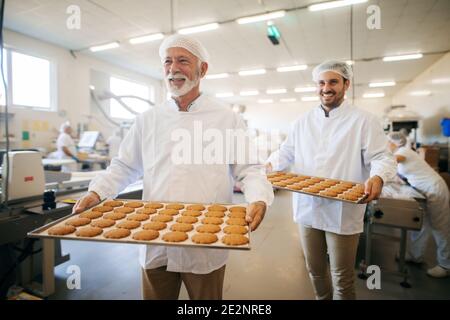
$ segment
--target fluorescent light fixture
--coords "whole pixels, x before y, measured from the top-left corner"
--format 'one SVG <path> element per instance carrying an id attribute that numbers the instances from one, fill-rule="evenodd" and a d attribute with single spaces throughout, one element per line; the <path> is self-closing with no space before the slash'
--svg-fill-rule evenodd
<path id="1" fill-rule="evenodd" d="M 287 92 L 287 89 L 282 88 L 280 89 L 270 89 L 265 92 L 268 94 L 282 94 Z"/>
<path id="2" fill-rule="evenodd" d="M 415 96 L 427 96 L 431 95 L 431 91 L 427 90 L 421 90 L 419 91 L 414 91 L 410 93 L 410 95 Z"/>
<path id="3" fill-rule="evenodd" d="M 255 23 L 254 22 L 264 21 L 283 17 L 284 17 L 286 13 L 286 11 L 282 10 L 281 11 L 277 11 L 266 14 L 252 16 L 240 18 L 235 21 L 239 24 Z"/>
<path id="4" fill-rule="evenodd" d="M 369 87 L 373 88 L 382 87 L 386 87 L 395 86 L 396 84 L 396 82 L 394 81 L 388 81 L 386 82 L 377 82 L 369 83 Z"/>
<path id="5" fill-rule="evenodd" d="M 241 76 L 258 75 L 265 74 L 266 72 L 266 70 L 264 69 L 256 69 L 252 70 L 248 70 L 240 71 L 237 73 Z"/>
<path id="6" fill-rule="evenodd" d="M 152 34 L 138 37 L 132 38 L 129 41 L 129 43 L 134 44 L 139 44 L 153 41 L 162 39 L 164 38 L 164 34 L 160 33 L 155 33 L 157 34 Z"/>
<path id="7" fill-rule="evenodd" d="M 229 74 L 227 73 L 221 73 L 219 74 L 213 74 L 207 75 L 206 74 L 205 79 L 220 79 L 229 77 Z"/>
<path id="8" fill-rule="evenodd" d="M 381 98 L 385 96 L 385 94 L 383 93 L 365 93 L 367 94 L 363 94 L 363 98 Z"/>
<path id="9" fill-rule="evenodd" d="M 279 67 L 276 69 L 278 72 L 282 72 L 299 71 L 305 70 L 309 67 L 306 65 L 296 65 L 294 66 Z"/>
<path id="10" fill-rule="evenodd" d="M 309 96 L 305 97 L 302 97 L 301 100 L 305 102 L 312 101 L 319 101 L 319 97 L 315 96 Z"/>
<path id="11" fill-rule="evenodd" d="M 260 99 L 259 98 L 258 103 L 273 103 L 273 100 L 271 99 Z"/>
<path id="12" fill-rule="evenodd" d="M 284 99 L 280 99 L 280 102 L 286 103 L 295 102 L 298 100 L 294 98 L 286 98 Z"/>
<path id="13" fill-rule="evenodd" d="M 235 96 L 234 95 L 232 92 L 225 92 L 223 93 L 217 93 L 215 96 L 219 98 L 223 98 Z"/>
<path id="14" fill-rule="evenodd" d="M 259 91 L 255 90 L 250 90 L 252 91 L 241 91 L 240 94 L 242 96 L 255 96 L 259 94 Z"/>
<path id="15" fill-rule="evenodd" d="M 316 91 L 316 87 L 309 86 L 311 87 L 299 87 L 294 89 L 295 92 L 299 93 L 314 92 Z"/>
<path id="16" fill-rule="evenodd" d="M 105 50 L 112 49 L 119 47 L 119 43 L 117 42 L 112 42 L 107 44 L 95 46 L 90 47 L 89 50 L 92 52 L 96 52 Z"/>
<path id="17" fill-rule="evenodd" d="M 435 79 L 432 79 L 431 83 L 432 82 L 434 84 L 446 84 L 450 83 L 450 78 L 439 78 Z"/>
<path id="18" fill-rule="evenodd" d="M 308 6 L 309 11 L 318 11 L 330 9 L 347 6 L 355 4 L 363 3 L 369 1 L 367 0 L 341 0 L 337 1 L 333 1 L 312 5 Z"/>
<path id="19" fill-rule="evenodd" d="M 211 23 L 209 24 L 208 24 L 192 27 L 185 28 L 178 30 L 178 33 L 181 34 L 189 34 L 202 32 L 212 30 L 219 28 L 219 24 L 217 23 Z"/>
<path id="20" fill-rule="evenodd" d="M 423 54 L 419 53 L 417 54 L 402 55 L 394 56 L 388 56 L 383 58 L 383 61 L 386 62 L 399 61 L 408 60 L 419 59 L 423 57 Z"/>
<path id="21" fill-rule="evenodd" d="M 351 60 L 347 60 L 345 61 L 346 63 L 347 64 L 351 66 L 355 64 L 355 61 Z"/>

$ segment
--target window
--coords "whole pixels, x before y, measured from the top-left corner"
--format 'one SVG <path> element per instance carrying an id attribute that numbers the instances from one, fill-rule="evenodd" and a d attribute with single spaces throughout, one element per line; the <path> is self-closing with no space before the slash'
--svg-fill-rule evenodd
<path id="1" fill-rule="evenodd" d="M 138 83 L 114 77 L 110 77 L 110 90 L 113 94 L 118 96 L 123 95 L 130 95 L 139 97 L 147 100 L 154 101 L 154 94 L 153 89 L 143 84 Z M 135 115 L 130 112 L 123 107 L 119 102 L 114 99 L 110 99 L 110 114 L 113 118 L 128 119 L 132 119 Z M 138 113 L 141 113 L 149 109 L 150 105 L 146 102 L 138 99 L 132 98 L 125 98 L 121 100 L 134 111 Z"/>
<path id="2" fill-rule="evenodd" d="M 3 63 L 3 76 L 7 85 L 8 82 L 7 65 L 7 53 L 6 49 L 3 49 L 2 55 Z M 3 106 L 4 106 L 6 101 L 5 98 L 4 85 L 3 80 L 0 75 L 0 105 Z"/>

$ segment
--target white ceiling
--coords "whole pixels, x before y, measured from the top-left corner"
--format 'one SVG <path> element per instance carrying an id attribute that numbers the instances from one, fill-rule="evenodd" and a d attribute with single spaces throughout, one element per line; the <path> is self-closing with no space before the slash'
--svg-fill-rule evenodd
<path id="1" fill-rule="evenodd" d="M 194 35 L 209 49 L 211 57 L 209 73 L 232 72 L 256 68 L 273 69 L 264 75 L 241 77 L 235 74 L 226 79 L 206 80 L 202 84 L 203 90 L 211 94 L 231 91 L 237 94 L 243 90 L 256 89 L 263 93 L 270 88 L 287 88 L 289 93 L 275 96 L 262 95 L 246 98 L 236 96 L 225 100 L 232 102 L 248 102 L 267 97 L 278 99 L 303 96 L 292 91 L 296 87 L 310 84 L 311 67 L 326 59 L 350 59 L 350 7 L 317 12 L 311 12 L 305 9 L 291 10 L 282 18 L 274 20 L 282 35 L 283 41 L 279 46 L 273 46 L 266 37 L 266 24 L 262 22 L 238 26 L 234 18 L 282 9 L 292 9 L 323 1 L 303 0 L 173 0 L 173 26 L 171 26 L 171 0 L 8 0 L 6 4 L 5 27 L 12 30 L 74 50 L 78 50 L 124 67 L 156 77 L 161 77 L 161 69 L 157 51 L 160 41 L 132 46 L 126 40 L 132 37 L 159 32 L 167 34 L 180 28 L 214 22 L 224 22 L 219 29 Z M 366 3 L 354 6 L 353 33 L 354 58 L 357 62 L 354 67 L 357 98 L 366 92 L 384 91 L 390 97 L 443 55 L 427 53 L 450 51 L 450 0 L 373 0 Z M 369 30 L 366 26 L 366 7 L 376 3 L 381 9 L 382 30 Z M 420 60 L 386 63 L 378 59 L 365 62 L 360 60 L 423 51 L 426 55 Z M 81 30 L 66 29 L 67 7 L 74 4 L 81 8 Z M 120 41 L 121 47 L 113 50 L 91 53 L 85 49 L 90 46 L 111 42 Z M 277 66 L 285 66 L 298 63 L 310 65 L 306 71 L 279 73 L 274 70 Z M 397 80 L 397 86 L 379 89 L 368 89 L 367 84 L 373 81 L 384 81 Z"/>

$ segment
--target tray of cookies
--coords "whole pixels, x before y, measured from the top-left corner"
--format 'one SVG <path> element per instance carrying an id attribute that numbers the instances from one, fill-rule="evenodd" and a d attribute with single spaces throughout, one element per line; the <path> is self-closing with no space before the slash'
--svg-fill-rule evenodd
<path id="1" fill-rule="evenodd" d="M 279 172 L 273 172 L 268 174 L 267 173 L 267 178 L 274 188 L 286 190 L 290 191 L 329 199 L 357 204 L 362 203 L 367 197 L 364 192 L 364 185 L 359 183 L 334 179 L 330 179 L 293 173 Z"/>
<path id="2" fill-rule="evenodd" d="M 190 203 L 152 202 L 121 199 L 107 199 L 101 203 L 79 214 L 73 214 L 53 222 L 28 233 L 28 237 L 45 238 L 57 238 L 71 240 L 81 240 L 128 243 L 161 245 L 250 250 L 250 229 L 245 219 L 247 204 L 208 204 Z"/>

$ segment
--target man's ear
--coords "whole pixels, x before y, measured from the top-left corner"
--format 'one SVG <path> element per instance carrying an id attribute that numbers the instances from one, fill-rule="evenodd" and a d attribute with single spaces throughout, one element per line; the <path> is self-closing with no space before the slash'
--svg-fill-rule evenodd
<path id="1" fill-rule="evenodd" d="M 344 86 L 345 90 L 348 90 L 350 85 L 350 80 L 346 79 L 344 79 Z"/>
<path id="2" fill-rule="evenodd" d="M 201 65 L 201 77 L 203 78 L 205 76 L 208 69 L 208 63 L 206 62 L 202 62 Z"/>

